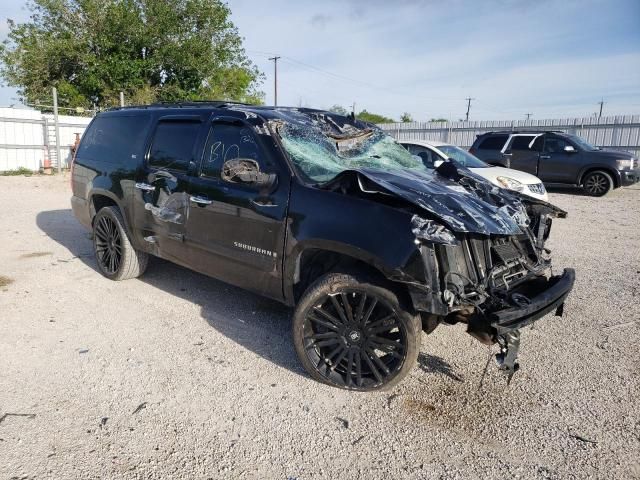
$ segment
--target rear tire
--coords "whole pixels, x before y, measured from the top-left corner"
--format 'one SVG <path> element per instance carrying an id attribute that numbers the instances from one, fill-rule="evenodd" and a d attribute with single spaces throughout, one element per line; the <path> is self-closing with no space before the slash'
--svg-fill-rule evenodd
<path id="1" fill-rule="evenodd" d="M 93 239 L 94 251 L 99 270 L 107 278 L 117 281 L 135 278 L 143 274 L 148 264 L 148 254 L 137 250 L 131 245 L 120 210 L 116 207 L 108 206 L 99 210 L 93 221 Z"/>
<path id="2" fill-rule="evenodd" d="M 369 391 L 390 389 L 399 383 L 416 364 L 421 340 L 421 324 L 420 317 L 409 312 L 393 291 L 362 275 L 356 274 L 330 273 L 317 280 L 305 292 L 296 307 L 293 318 L 293 341 L 298 356 L 306 371 L 316 380 L 336 387 L 350 390 Z"/>
<path id="3" fill-rule="evenodd" d="M 586 193 L 591 196 L 600 197 L 608 193 L 614 186 L 613 180 L 609 173 L 602 171 L 591 171 L 583 178 L 583 188 Z"/>

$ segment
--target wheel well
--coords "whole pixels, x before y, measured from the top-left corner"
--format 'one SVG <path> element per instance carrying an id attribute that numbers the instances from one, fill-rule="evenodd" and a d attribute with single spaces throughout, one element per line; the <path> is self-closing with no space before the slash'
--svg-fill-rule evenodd
<path id="1" fill-rule="evenodd" d="M 579 185 L 582 185 L 586 176 L 590 173 L 597 171 L 601 171 L 606 173 L 610 175 L 612 179 L 614 184 L 614 188 L 619 187 L 619 183 L 616 174 L 614 170 L 606 167 L 592 167 L 584 171 L 580 179 Z"/>
<path id="2" fill-rule="evenodd" d="M 388 288 L 392 290 L 404 300 L 410 299 L 407 287 L 402 284 L 389 281 L 381 271 L 364 261 L 348 255 L 336 252 L 313 248 L 304 251 L 298 260 L 294 282 L 294 297 L 296 304 L 307 288 L 320 277 L 331 272 L 356 273 L 364 274 Z"/>
<path id="3" fill-rule="evenodd" d="M 109 206 L 118 206 L 116 202 L 111 198 L 107 196 L 99 194 L 96 194 L 91 196 L 91 203 L 93 208 L 93 212 L 92 221 L 96 214 L 103 208 Z"/>

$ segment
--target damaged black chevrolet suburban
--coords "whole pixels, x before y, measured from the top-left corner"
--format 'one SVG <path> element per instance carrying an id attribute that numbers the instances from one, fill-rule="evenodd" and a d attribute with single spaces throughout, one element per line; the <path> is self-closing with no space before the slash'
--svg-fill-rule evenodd
<path id="1" fill-rule="evenodd" d="M 559 316 L 575 280 L 572 268 L 553 276 L 546 242 L 554 218 L 567 214 L 553 205 L 496 188 L 468 170 L 448 162 L 433 171 L 377 127 L 352 118 L 312 109 L 251 106 L 221 102 L 152 105 L 117 109 L 96 115 L 84 135 L 72 169 L 72 206 L 77 219 L 92 231 L 98 269 L 109 279 L 122 280 L 142 275 L 151 254 L 293 306 L 293 339 L 299 359 L 313 378 L 338 387 L 361 391 L 388 388 L 398 383 L 415 366 L 423 330 L 429 334 L 440 324 L 465 323 L 469 333 L 485 344 L 499 343 L 497 358 L 500 368 L 511 375 L 517 367 L 520 330 L 553 310 Z"/>

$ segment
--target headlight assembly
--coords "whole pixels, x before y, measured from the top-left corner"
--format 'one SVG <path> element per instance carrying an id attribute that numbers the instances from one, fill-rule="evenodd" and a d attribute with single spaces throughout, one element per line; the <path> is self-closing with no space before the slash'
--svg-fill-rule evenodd
<path id="1" fill-rule="evenodd" d="M 631 169 L 633 165 L 633 159 L 620 159 L 616 160 L 617 169 Z"/>
<path id="2" fill-rule="evenodd" d="M 509 177 L 500 176 L 496 178 L 497 181 L 503 188 L 520 192 L 523 191 L 525 186 L 520 182 L 514 179 Z"/>

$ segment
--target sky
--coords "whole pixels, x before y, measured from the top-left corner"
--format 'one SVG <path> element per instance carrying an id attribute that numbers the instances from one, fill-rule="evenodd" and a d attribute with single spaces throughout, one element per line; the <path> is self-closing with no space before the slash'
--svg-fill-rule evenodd
<path id="1" fill-rule="evenodd" d="M 470 120 L 525 119 L 528 112 L 533 119 L 591 116 L 600 109 L 598 102 L 604 101 L 603 115 L 640 114 L 640 0 L 325 0 L 321 2 L 305 0 L 229 0 L 233 20 L 244 40 L 247 55 L 265 75 L 261 89 L 266 93 L 266 104 L 274 104 L 274 64 L 268 58 L 278 54 L 278 104 L 324 108 L 339 104 L 350 110 L 353 103 L 358 111 L 363 109 L 398 119 L 404 111 L 421 122 L 433 118 L 462 119 L 466 115 L 467 97 L 471 97 Z M 0 11 L 0 38 L 7 36 L 6 17 L 22 22 L 29 17 L 22 0 L 2 0 Z M 15 103 L 15 90 L 0 86 L 0 106 Z"/>

